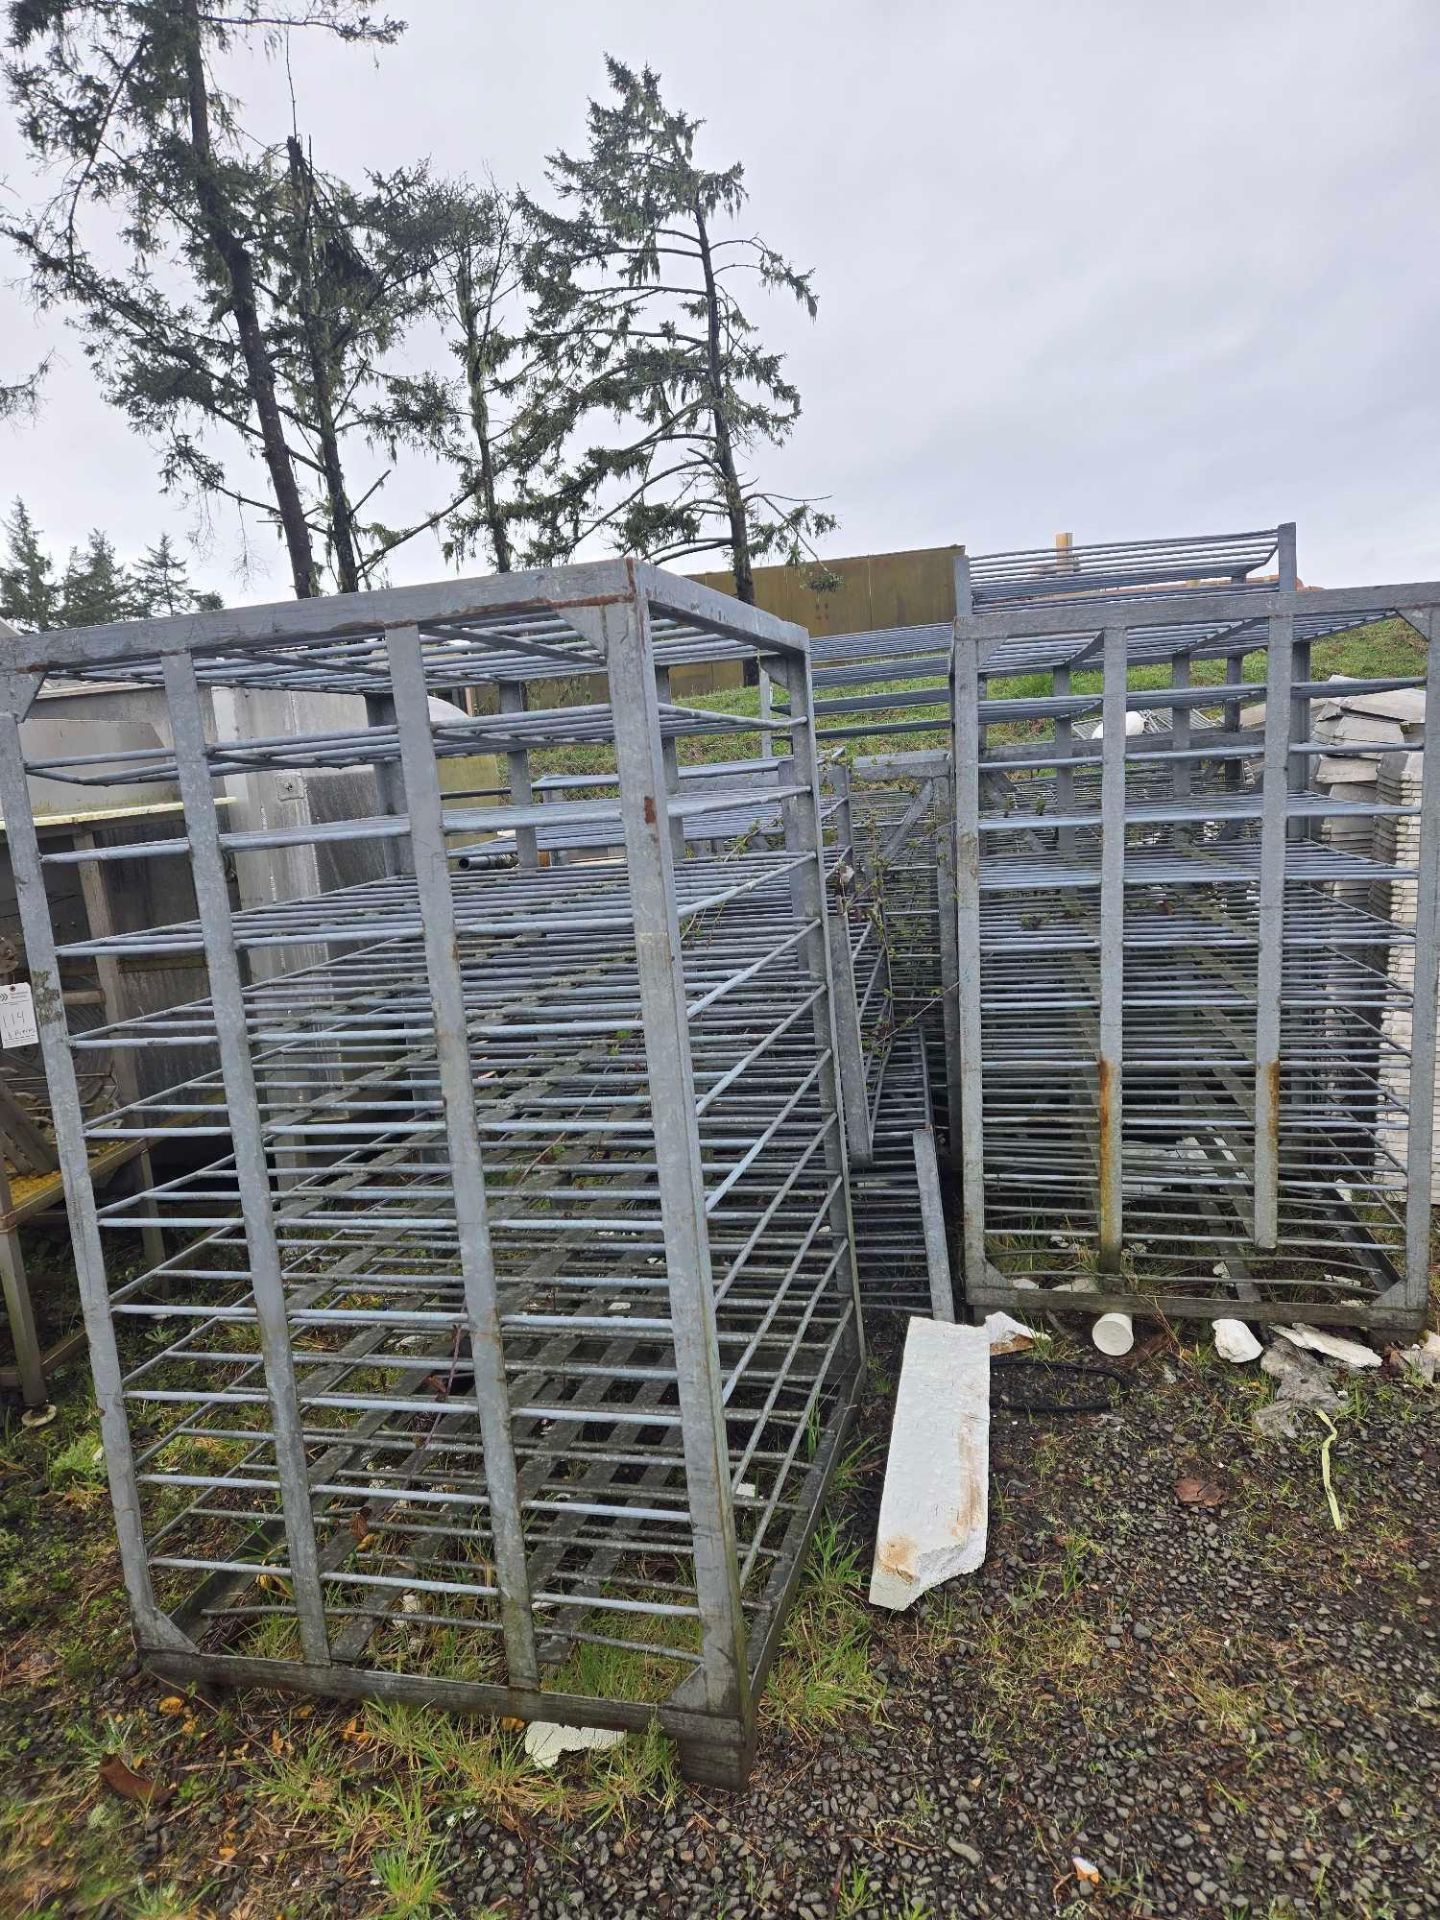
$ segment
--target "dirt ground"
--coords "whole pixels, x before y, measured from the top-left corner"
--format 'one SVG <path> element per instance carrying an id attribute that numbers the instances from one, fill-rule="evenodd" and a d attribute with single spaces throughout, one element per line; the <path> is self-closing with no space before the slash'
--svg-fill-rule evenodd
<path id="1" fill-rule="evenodd" d="M 1137 1358 L 1114 1413 L 993 1420 L 991 1541 L 985 1568 L 894 1618 L 864 1604 L 899 1343 L 897 1329 L 876 1338 L 869 1395 L 769 1693 L 755 1774 L 743 1796 L 687 1789 L 658 1736 L 539 1775 L 522 1760 L 516 1731 L 398 1710 L 339 1710 L 249 1695 L 216 1702 L 174 1693 L 133 1667 L 86 1382 L 72 1369 L 53 1425 L 28 1432 L 10 1415 L 0 1453 L 0 1912 L 7 1916 L 386 1916 L 824 1916 L 826 1920 L 939 1920 L 939 1916 L 1422 1916 L 1440 1913 L 1440 1402 L 1435 1388 L 1389 1371 L 1344 1376 L 1329 1459 L 1342 1528 L 1336 1530 L 1322 1482 L 1323 1422 L 1309 1414 L 1296 1440 L 1261 1439 L 1250 1423 L 1273 1383 L 1163 1333 Z"/>

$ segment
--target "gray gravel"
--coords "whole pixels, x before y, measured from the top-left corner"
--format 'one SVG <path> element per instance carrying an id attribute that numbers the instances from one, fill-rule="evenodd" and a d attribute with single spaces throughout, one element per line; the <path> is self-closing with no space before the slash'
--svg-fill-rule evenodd
<path id="1" fill-rule="evenodd" d="M 997 1416 L 992 1439 L 996 1511 L 985 1569 L 901 1619 L 876 1616 L 872 1659 L 889 1684 L 884 1718 L 808 1741 L 767 1733 L 749 1791 L 738 1797 L 687 1791 L 669 1814 L 636 1813 L 629 1832 L 538 1829 L 518 1838 L 477 1823 L 459 1833 L 445 1891 L 458 1909 L 515 1915 L 760 1916 L 1114 1915 L 1425 1916 L 1440 1912 L 1440 1721 L 1424 1701 L 1440 1695 L 1435 1570 L 1440 1560 L 1440 1437 L 1433 1389 L 1369 1378 L 1337 1419 L 1334 1474 L 1348 1526 L 1335 1533 L 1320 1488 L 1318 1422 L 1292 1442 L 1261 1439 L 1250 1422 L 1270 1383 L 1171 1357 L 1140 1368 L 1120 1414 L 1056 1421 Z M 847 1499 L 847 1524 L 868 1543 L 878 1499 L 878 1460 Z M 1220 1508 L 1183 1507 L 1174 1483 L 1197 1470 L 1226 1490 Z M 877 1398 L 866 1415 L 871 1435 L 884 1438 L 889 1401 Z M 1077 1877 L 1076 1854 L 1099 1871 L 1098 1887 Z"/>

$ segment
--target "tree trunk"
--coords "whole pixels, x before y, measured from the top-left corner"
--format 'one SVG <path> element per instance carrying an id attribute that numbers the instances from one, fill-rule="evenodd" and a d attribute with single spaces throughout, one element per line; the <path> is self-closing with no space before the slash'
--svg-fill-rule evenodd
<path id="1" fill-rule="evenodd" d="M 230 288 L 230 306 L 246 365 L 248 389 L 257 414 L 265 460 L 288 553 L 296 598 L 312 597 L 318 589 L 311 542 L 276 393 L 276 383 L 260 318 L 250 255 L 233 226 L 215 175 L 197 0 L 180 0 L 180 17 L 185 27 L 184 51 L 191 148 L 195 167 L 195 188 L 203 232 L 222 265 Z"/>
<path id="2" fill-rule="evenodd" d="M 718 293 L 703 211 L 697 198 L 694 209 L 707 303 L 707 360 L 716 461 L 729 518 L 732 570 L 738 599 L 748 604 L 755 603 L 754 579 L 744 499 L 734 459 L 729 421 L 725 410 Z"/>
<path id="3" fill-rule="evenodd" d="M 311 382 L 316 431 L 326 487 L 337 584 L 341 592 L 358 592 L 361 586 L 353 513 L 348 497 L 335 421 L 332 387 L 333 346 L 316 291 L 310 247 L 310 225 L 315 203 L 313 175 L 298 138 L 292 134 L 286 141 L 290 177 L 297 196 L 298 225 L 294 263 L 302 327 Z"/>
<path id="4" fill-rule="evenodd" d="M 491 540 L 496 571 L 506 573 L 512 570 L 513 558 L 506 518 L 498 501 L 488 401 L 485 380 L 489 369 L 468 255 L 462 253 L 457 269 L 456 292 L 464 344 L 464 365 L 471 424 L 479 450 L 481 513 Z"/>

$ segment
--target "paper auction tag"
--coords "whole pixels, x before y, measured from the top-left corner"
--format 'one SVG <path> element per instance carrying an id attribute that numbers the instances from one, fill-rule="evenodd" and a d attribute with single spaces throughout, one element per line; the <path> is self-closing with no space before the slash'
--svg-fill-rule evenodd
<path id="1" fill-rule="evenodd" d="M 31 984 L 21 983 L 0 986 L 0 1048 L 8 1049 L 35 1044 L 38 1040 L 38 1029 L 35 1016 Z"/>

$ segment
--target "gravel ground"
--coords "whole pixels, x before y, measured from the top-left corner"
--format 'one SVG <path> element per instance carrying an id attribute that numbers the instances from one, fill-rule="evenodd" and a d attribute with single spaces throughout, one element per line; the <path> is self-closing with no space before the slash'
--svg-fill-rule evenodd
<path id="1" fill-rule="evenodd" d="M 0 1701 L 0 1781 L 13 1797 L 9 1830 L 0 1823 L 0 1912 L 137 1916 L 319 1914 L 521 1916 L 824 1916 L 826 1920 L 937 1920 L 940 1915 L 1350 1915 L 1379 1920 L 1440 1914 L 1440 1676 L 1435 1599 L 1440 1548 L 1440 1436 L 1435 1389 L 1389 1376 L 1346 1376 L 1331 1464 L 1345 1529 L 1335 1530 L 1322 1488 L 1318 1418 L 1288 1442 L 1262 1439 L 1250 1424 L 1272 1383 L 1170 1343 L 1134 1367 L 1116 1413 L 1068 1418 L 994 1418 L 990 1552 L 982 1572 L 928 1596 L 909 1616 L 866 1615 L 878 1704 L 829 1728 L 767 1721 L 751 1786 L 742 1796 L 689 1790 L 632 1801 L 602 1824 L 540 1812 L 441 1822 L 426 1840 L 434 1871 L 419 1900 L 398 1901 L 363 1853 L 324 1837 L 303 1810 L 276 1826 L 270 1773 L 301 1739 L 332 1738 L 335 1758 L 356 1755 L 338 1715 L 251 1698 L 236 1706 L 219 1748 L 191 1718 L 184 1765 L 148 1677 L 115 1678 L 118 1602 L 101 1569 L 56 1612 L 37 1597 L 10 1629 Z M 127 1716 L 152 1765 L 183 1785 L 163 1814 L 113 1806 L 77 1773 L 75 1723 Z M 842 1530 L 867 1561 L 878 1505 L 896 1340 L 885 1335 L 840 1511 Z M 99 1658 L 83 1684 L 47 1668 L 35 1640 L 80 1608 Z M 56 1783 L 64 1766 L 77 1786 L 42 1830 L 18 1824 L 14 1806 Z M 73 1861 L 99 1830 L 111 1876 Z M 182 1782 L 225 1767 L 208 1799 Z M 1211 1504 L 1184 1504 L 1176 1487 L 1198 1480 Z M 104 1513 L 74 1521 L 103 1537 Z M 588 1762 L 564 1762 L 578 1787 Z"/>
<path id="2" fill-rule="evenodd" d="M 1334 1472 L 1347 1530 L 1337 1535 L 1324 1500 L 1315 1436 L 1280 1444 L 1252 1435 L 1248 1416 L 1266 1393 L 1250 1378 L 1156 1358 L 1138 1372 L 1118 1414 L 1063 1420 L 995 1419 L 991 1551 L 981 1574 L 924 1600 L 912 1616 L 876 1620 L 872 1659 L 888 1685 L 881 1719 L 810 1740 L 769 1736 L 744 1796 L 689 1795 L 667 1815 L 637 1819 L 618 1859 L 613 1833 L 504 1845 L 479 1828 L 473 1868 L 457 1872 L 452 1893 L 522 1915 L 1014 1915 L 1066 1913 L 1418 1916 L 1440 1913 L 1440 1669 L 1434 1601 L 1440 1534 L 1440 1441 L 1433 1391 L 1366 1381 L 1338 1421 Z M 848 1502 L 847 1526 L 868 1545 L 879 1505 L 879 1448 Z M 1189 1476 L 1217 1485 L 1219 1506 L 1182 1506 L 1175 1484 Z M 883 1441 L 889 1401 L 872 1402 L 870 1434 Z M 1098 1869 L 1098 1885 L 1080 1878 L 1074 1855 Z"/>

